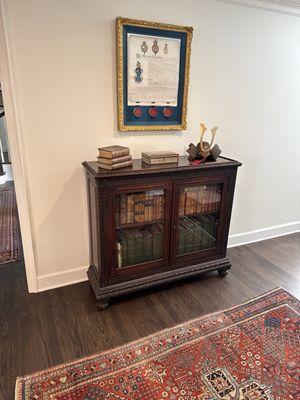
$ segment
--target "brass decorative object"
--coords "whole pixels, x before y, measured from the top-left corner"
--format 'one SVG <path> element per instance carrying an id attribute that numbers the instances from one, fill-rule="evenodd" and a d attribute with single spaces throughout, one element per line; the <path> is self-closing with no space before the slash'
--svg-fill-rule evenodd
<path id="1" fill-rule="evenodd" d="M 210 142 L 205 141 L 204 138 L 205 132 L 207 131 L 207 127 L 202 123 L 200 123 L 200 141 L 196 146 L 192 143 L 189 144 L 189 148 L 186 150 L 189 155 L 189 161 L 193 161 L 197 160 L 199 163 L 208 160 L 215 161 L 221 153 L 221 151 L 218 145 L 213 145 L 218 127 L 211 128 L 211 137 Z"/>

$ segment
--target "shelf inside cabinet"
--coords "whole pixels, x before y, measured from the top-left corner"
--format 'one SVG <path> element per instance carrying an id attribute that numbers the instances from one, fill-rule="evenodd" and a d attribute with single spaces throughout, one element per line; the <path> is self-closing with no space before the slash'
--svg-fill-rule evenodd
<path id="1" fill-rule="evenodd" d="M 137 222 L 125 224 L 118 224 L 116 225 L 116 229 L 127 229 L 140 227 L 144 226 L 151 225 L 158 223 L 164 223 L 164 221 L 163 219 L 159 219 L 157 220 L 145 221 L 141 222 Z"/>
<path id="2" fill-rule="evenodd" d="M 219 209 L 213 209 L 215 210 L 203 211 L 194 213 L 179 215 L 179 218 L 192 217 L 194 217 L 204 215 L 216 213 L 219 213 Z"/>

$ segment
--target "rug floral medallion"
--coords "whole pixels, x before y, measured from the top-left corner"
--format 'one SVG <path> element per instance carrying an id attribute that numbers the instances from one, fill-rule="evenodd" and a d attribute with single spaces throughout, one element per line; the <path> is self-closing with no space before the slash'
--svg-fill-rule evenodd
<path id="1" fill-rule="evenodd" d="M 277 289 L 260 297 L 222 312 L 209 315 L 157 333 L 151 336 L 121 347 L 17 379 L 16 399 L 21 400 L 125 400 L 129 399 L 152 400 L 259 400 L 279 400 L 300 399 L 300 344 L 299 319 L 300 302 L 282 289 Z"/>

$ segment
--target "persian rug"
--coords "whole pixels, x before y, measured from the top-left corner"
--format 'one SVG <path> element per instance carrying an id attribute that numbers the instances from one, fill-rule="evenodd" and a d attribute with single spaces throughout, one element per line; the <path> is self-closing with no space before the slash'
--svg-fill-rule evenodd
<path id="1" fill-rule="evenodd" d="M 300 386 L 299 381 L 300 365 L 299 320 L 300 302 L 282 289 L 276 289 L 266 294 L 227 310 L 199 318 L 118 348 L 84 358 L 40 372 L 17 379 L 16 400 L 105 400 L 124 400 L 128 399 L 151 400 L 215 400 L 219 399 L 230 400 L 279 400 L 300 399 Z"/>
<path id="2" fill-rule="evenodd" d="M 19 226 L 17 207 L 15 194 L 14 187 L 7 184 L 5 184 L 3 188 L 0 189 L 0 264 L 5 263 L 16 261 L 21 259 L 21 248 Z"/>

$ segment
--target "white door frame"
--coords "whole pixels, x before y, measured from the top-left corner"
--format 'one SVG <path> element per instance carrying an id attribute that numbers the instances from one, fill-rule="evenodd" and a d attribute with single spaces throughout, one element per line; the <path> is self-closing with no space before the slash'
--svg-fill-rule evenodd
<path id="1" fill-rule="evenodd" d="M 35 261 L 32 237 L 32 227 L 30 215 L 28 187 L 27 182 L 26 164 L 24 158 L 24 146 L 15 93 L 15 86 L 13 76 L 13 69 L 9 46 L 7 31 L 7 22 L 5 4 L 5 0 L 0 0 L 0 81 L 1 81 L 8 137 L 10 149 L 18 209 L 22 240 L 27 281 L 29 292 L 37 292 L 38 290 Z"/>

